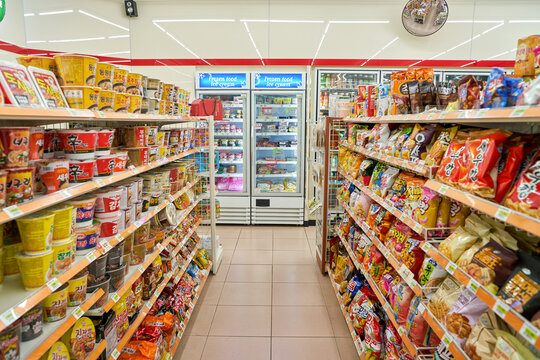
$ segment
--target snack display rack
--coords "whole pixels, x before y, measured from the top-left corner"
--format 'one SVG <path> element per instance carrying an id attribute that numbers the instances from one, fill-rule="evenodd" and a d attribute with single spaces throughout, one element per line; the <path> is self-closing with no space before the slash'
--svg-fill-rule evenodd
<path id="1" fill-rule="evenodd" d="M 71 185 L 67 188 L 47 195 L 37 196 L 32 200 L 0 209 L 0 225 L 45 209 L 51 206 L 97 190 L 181 159 L 204 153 L 210 169 L 203 176 L 208 177 L 207 184 L 214 184 L 214 125 L 213 117 L 196 117 L 103 112 L 77 109 L 59 109 L 21 108 L 10 106 L 0 106 L 0 126 L 38 126 L 57 127 L 62 123 L 82 124 L 84 126 L 112 126 L 119 123 L 134 125 L 142 125 L 151 124 L 162 128 L 177 129 L 187 128 L 192 125 L 208 129 L 208 146 L 197 147 L 138 166 L 130 166 L 124 171 L 105 177 L 96 177 L 88 182 Z M 0 332 L 9 327 L 48 296 L 64 285 L 78 273 L 101 256 L 107 253 L 142 226 L 193 188 L 201 179 L 197 177 L 156 206 L 111 239 L 99 242 L 96 247 L 83 255 L 77 254 L 73 263 L 67 270 L 54 277 L 39 289 L 30 291 L 23 289 L 20 278 L 4 278 L 4 282 L 0 290 Z M 93 314 L 108 312 L 142 275 L 165 248 L 173 248 L 172 255 L 177 255 L 195 233 L 202 221 L 197 220 L 187 231 L 182 239 L 177 242 L 172 235 L 156 245 L 153 251 L 147 255 L 139 266 L 132 266 L 125 276 L 124 284 L 115 292 L 111 292 L 104 306 L 96 311 L 89 309 L 105 294 L 101 288 L 87 295 L 85 300 L 78 306 L 68 308 L 66 316 L 61 321 L 44 323 L 42 334 L 34 339 L 20 344 L 20 358 L 25 359 L 39 359 L 82 317 L 89 311 Z M 154 293 L 146 302 L 136 317 L 129 325 L 129 329 L 118 343 L 109 359 L 117 359 L 122 351 L 168 283 L 178 283 L 204 242 L 199 241 L 183 265 L 164 274 Z M 212 259 L 204 272 L 204 278 L 199 285 L 195 299 L 190 306 L 190 316 L 211 269 L 217 271 L 220 259 L 215 237 L 215 186 L 207 186 L 211 205 L 207 215 L 210 229 L 206 246 Z M 107 341 L 103 338 L 85 359 L 90 360 L 101 357 L 107 346 Z M 196 208 L 200 201 L 199 197 L 194 199 L 178 218 L 178 225 Z M 178 345 L 179 336 L 171 353 L 172 356 Z M 187 321 L 182 325 L 181 334 L 185 328 Z"/>
<path id="2" fill-rule="evenodd" d="M 377 195 L 369 188 L 339 167 L 339 173 L 359 190 L 403 222 L 416 233 L 423 237 L 420 247 L 426 255 L 433 259 L 466 288 L 474 294 L 490 309 L 532 347 L 540 350 L 540 329 L 486 287 L 482 285 L 454 262 L 450 260 L 437 249 L 442 239 L 434 237 L 430 228 L 426 228 L 396 208 L 392 202 Z M 503 128 L 528 134 L 534 134 L 540 131 L 540 106 L 521 106 L 510 108 L 432 112 L 410 115 L 399 115 L 363 118 L 349 118 L 346 122 L 360 124 L 390 124 L 394 123 L 427 124 L 464 124 L 475 127 L 488 128 Z M 442 183 L 434 179 L 437 168 L 426 166 L 423 161 L 413 162 L 386 155 L 345 141 L 339 141 L 341 146 L 375 160 L 422 176 L 426 178 L 425 187 L 452 200 L 460 203 L 481 214 L 485 214 L 505 224 L 540 237 L 540 220 L 502 205 Z M 346 202 L 338 196 L 339 204 L 363 232 L 371 245 L 375 246 L 414 293 L 424 298 L 418 310 L 436 335 L 455 359 L 470 359 L 451 333 L 433 314 L 427 306 L 426 294 L 430 290 L 421 286 L 414 278 L 414 274 L 399 260 L 395 258 L 380 240 L 364 219 L 359 218 Z M 334 229 L 339 236 L 342 244 L 355 266 L 365 277 L 400 334 L 405 345 L 412 355 L 420 354 L 406 337 L 406 331 L 395 324 L 394 315 L 386 300 L 369 274 L 339 228 Z"/>

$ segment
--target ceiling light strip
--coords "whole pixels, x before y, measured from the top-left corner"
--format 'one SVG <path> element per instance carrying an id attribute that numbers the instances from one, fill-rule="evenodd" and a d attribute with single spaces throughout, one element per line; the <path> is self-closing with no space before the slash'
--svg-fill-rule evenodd
<path id="1" fill-rule="evenodd" d="M 509 20 L 508 22 L 513 24 L 516 23 L 540 23 L 540 20 Z"/>
<path id="2" fill-rule="evenodd" d="M 48 41 L 44 40 L 29 40 L 25 42 L 28 44 L 42 43 L 46 43 Z"/>
<path id="3" fill-rule="evenodd" d="M 26 13 L 25 12 L 24 17 L 31 17 L 35 16 L 35 13 Z"/>
<path id="4" fill-rule="evenodd" d="M 121 29 L 129 32 L 130 31 L 129 28 L 125 27 L 107 20 L 82 10 L 78 10 L 78 12 L 82 14 L 95 19 L 99 21 L 103 22 Z"/>
<path id="5" fill-rule="evenodd" d="M 72 9 L 67 10 L 54 11 L 48 12 L 41 12 L 37 15 L 43 16 L 52 15 L 65 14 L 69 13 L 73 13 L 75 11 Z"/>
<path id="6" fill-rule="evenodd" d="M 58 43 L 77 42 L 92 41 L 99 40 L 103 40 L 106 38 L 102 37 L 96 37 L 94 38 L 86 38 L 72 39 L 54 40 L 48 40 L 49 43 Z"/>
<path id="7" fill-rule="evenodd" d="M 326 21 L 322 20 L 298 20 L 278 19 L 241 19 L 240 21 L 245 23 L 249 22 L 260 23 L 309 23 L 323 23 Z"/>
<path id="8" fill-rule="evenodd" d="M 385 49 L 395 42 L 399 39 L 399 37 L 395 37 L 394 39 L 389 42 L 374 54 L 364 62 L 361 66 L 365 65 L 368 62 L 374 58 L 378 55 Z"/>
<path id="9" fill-rule="evenodd" d="M 320 49 L 324 41 L 326 35 L 330 26 L 330 22 L 329 24 L 328 22 L 319 43 L 315 54 L 312 61 L 311 65 L 313 65 L 315 60 L 317 57 Z"/>
<path id="10" fill-rule="evenodd" d="M 260 52 L 259 51 L 253 38 L 249 28 L 247 22 L 244 21 L 243 23 L 248 34 L 252 44 L 255 49 L 256 52 L 259 57 L 262 64 L 265 65 L 265 64 Z"/>
<path id="11" fill-rule="evenodd" d="M 118 52 L 114 52 L 104 53 L 98 54 L 98 56 L 105 56 L 116 55 L 125 54 L 129 54 L 132 52 L 130 51 L 116 51 Z"/>
<path id="12" fill-rule="evenodd" d="M 154 20 L 151 20 L 155 23 L 169 23 L 188 22 L 234 22 L 237 20 L 233 19 L 158 19 Z"/>
<path id="13" fill-rule="evenodd" d="M 109 39 L 127 38 L 131 37 L 130 36 L 129 34 L 124 34 L 126 35 L 118 35 L 108 36 Z"/>
<path id="14" fill-rule="evenodd" d="M 386 20 L 330 20 L 329 23 L 334 24 L 387 24 L 391 22 L 387 20 Z"/>
<path id="15" fill-rule="evenodd" d="M 472 62 L 465 64 L 459 67 L 466 67 L 473 64 L 479 62 L 477 61 L 472 61 Z"/>
<path id="16" fill-rule="evenodd" d="M 448 23 L 474 23 L 479 24 L 484 23 L 488 24 L 489 23 L 501 23 L 505 21 L 503 20 L 449 20 L 445 22 Z"/>

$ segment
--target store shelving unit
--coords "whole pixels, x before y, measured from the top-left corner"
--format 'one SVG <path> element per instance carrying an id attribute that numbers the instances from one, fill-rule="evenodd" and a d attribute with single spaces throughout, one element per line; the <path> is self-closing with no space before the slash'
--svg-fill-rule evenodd
<path id="1" fill-rule="evenodd" d="M 0 224 L 45 209 L 50 206 L 94 191 L 183 158 L 199 153 L 205 153 L 209 164 L 214 164 L 214 129 L 212 117 L 187 117 L 117 113 L 106 113 L 72 109 L 35 109 L 0 106 L 0 125 L 7 126 L 21 125 L 34 126 L 65 123 L 74 123 L 89 126 L 102 126 L 152 124 L 164 128 L 187 128 L 192 124 L 199 128 L 208 128 L 208 146 L 189 149 L 178 154 L 157 160 L 142 166 L 130 166 L 124 171 L 108 177 L 96 178 L 86 183 L 73 185 L 64 190 L 47 195 L 37 197 L 25 203 L 0 209 Z M 52 279 L 39 289 L 31 291 L 25 291 L 19 278 L 6 278 L 0 292 L 0 331 L 5 329 L 56 290 L 66 283 L 79 272 L 102 255 L 107 253 L 115 246 L 197 184 L 201 179 L 197 177 L 175 193 L 168 195 L 165 200 L 110 240 L 99 242 L 95 248 L 83 255 L 77 255 L 73 264 L 66 271 Z M 43 334 L 31 341 L 22 343 L 21 350 L 21 359 L 38 359 L 81 317 L 92 307 L 103 294 L 101 289 L 88 295 L 84 303 L 74 308 L 68 308 L 67 316 L 59 322 L 44 324 Z M 172 249 L 173 256 L 178 253 L 198 228 L 200 221 L 196 221 L 186 232 L 182 240 L 176 243 L 173 237 L 168 237 L 158 244 L 139 266 L 132 266 L 127 275 L 123 286 L 116 293 L 111 293 L 101 312 L 109 310 L 142 274 L 165 248 Z M 110 358 L 116 359 L 169 281 L 178 282 L 193 258 L 201 243 L 199 243 L 182 266 L 164 275 L 156 291 L 146 303 L 115 350 Z M 215 236 L 215 186 L 209 186 L 210 208 L 209 212 L 211 262 L 207 270 L 216 272 L 220 262 Z M 97 359 L 106 348 L 108 342 L 104 340 L 97 344 L 86 360 Z M 179 223 L 193 211 L 201 199 L 197 198 L 179 216 Z M 214 166 L 210 166 L 205 176 L 209 178 L 207 184 L 214 184 Z M 203 281 L 198 291 L 202 291 Z"/>

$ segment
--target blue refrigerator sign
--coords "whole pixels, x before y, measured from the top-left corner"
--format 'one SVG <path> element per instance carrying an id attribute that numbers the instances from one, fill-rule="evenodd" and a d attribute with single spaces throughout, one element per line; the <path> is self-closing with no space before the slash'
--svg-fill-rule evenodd
<path id="1" fill-rule="evenodd" d="M 303 73 L 290 73 L 286 74 L 280 73 L 254 73 L 254 88 L 259 89 L 304 89 L 303 78 Z"/>
<path id="2" fill-rule="evenodd" d="M 198 73 L 198 88 L 203 89 L 203 88 L 212 89 L 234 89 L 247 88 L 247 73 Z"/>

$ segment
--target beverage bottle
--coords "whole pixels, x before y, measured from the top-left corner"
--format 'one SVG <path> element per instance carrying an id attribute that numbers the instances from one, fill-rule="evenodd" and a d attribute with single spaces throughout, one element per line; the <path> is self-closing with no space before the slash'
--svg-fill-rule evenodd
<path id="1" fill-rule="evenodd" d="M 322 88 L 326 88 L 326 76 L 323 74 L 321 74 L 320 79 L 320 87 Z"/>

